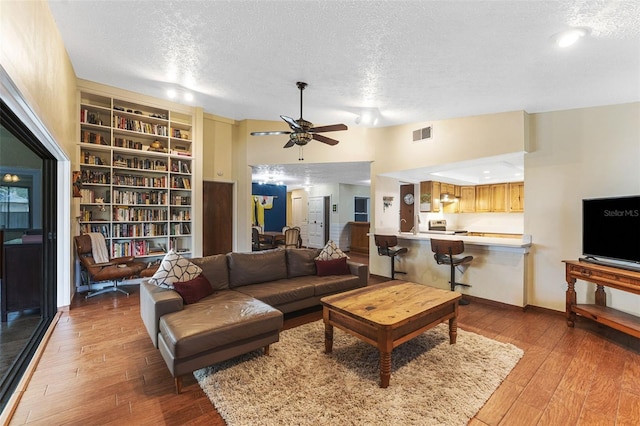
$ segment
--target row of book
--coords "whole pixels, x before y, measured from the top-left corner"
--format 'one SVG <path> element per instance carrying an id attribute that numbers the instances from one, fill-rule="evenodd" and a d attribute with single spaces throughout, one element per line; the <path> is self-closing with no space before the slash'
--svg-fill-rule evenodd
<path id="1" fill-rule="evenodd" d="M 179 210 L 177 211 L 172 211 L 171 218 L 172 221 L 190 221 L 190 211 L 188 210 Z"/>
<path id="2" fill-rule="evenodd" d="M 108 198 L 104 195 L 108 195 L 108 191 L 97 191 L 90 189 L 83 188 L 80 190 L 81 198 L 80 202 L 83 204 L 92 203 L 109 203 Z"/>
<path id="3" fill-rule="evenodd" d="M 114 237 L 159 237 L 166 236 L 167 232 L 167 223 L 146 223 L 142 224 L 113 224 L 113 233 Z"/>
<path id="4" fill-rule="evenodd" d="M 173 195 L 171 197 L 171 205 L 176 206 L 187 206 L 191 205 L 191 196 Z"/>
<path id="5" fill-rule="evenodd" d="M 91 111 L 87 109 L 81 109 L 80 114 L 80 121 L 81 123 L 85 123 L 97 125 L 104 125 L 99 113 Z"/>
<path id="6" fill-rule="evenodd" d="M 170 227 L 171 235 L 189 235 L 191 234 L 190 225 L 189 223 L 174 223 L 176 224 L 171 224 L 171 229 Z"/>
<path id="7" fill-rule="evenodd" d="M 113 161 L 113 167 L 122 167 L 139 169 L 143 170 L 158 171 L 166 171 L 168 170 L 166 162 L 158 159 L 154 160 L 143 158 L 141 159 L 137 157 L 129 158 L 124 157 L 120 155 L 115 155 Z"/>
<path id="8" fill-rule="evenodd" d="M 82 169 L 81 174 L 81 180 L 83 184 L 87 183 L 100 184 L 110 184 L 111 178 L 111 174 L 110 172 L 90 170 L 86 169 Z"/>
<path id="9" fill-rule="evenodd" d="M 132 149 L 141 150 L 143 149 L 143 146 L 142 142 L 121 138 L 114 138 L 114 144 L 112 144 L 116 147 Z"/>
<path id="10" fill-rule="evenodd" d="M 109 212 L 105 210 L 84 208 L 80 210 L 79 222 L 103 221 L 109 221 Z"/>
<path id="11" fill-rule="evenodd" d="M 167 126 L 161 124 L 144 122 L 144 121 L 132 119 L 127 117 L 123 117 L 118 115 L 113 115 L 113 127 L 120 129 L 162 136 L 168 136 L 168 130 Z"/>
<path id="12" fill-rule="evenodd" d="M 174 172 L 184 173 L 189 174 L 191 173 L 190 168 L 190 161 L 175 160 L 171 160 L 171 171 Z"/>
<path id="13" fill-rule="evenodd" d="M 113 242 L 112 249 L 112 257 L 133 256 L 144 256 L 158 254 L 162 254 L 163 252 L 161 248 L 153 246 L 151 242 L 146 240 L 138 240 L 136 241 Z"/>
<path id="14" fill-rule="evenodd" d="M 113 208 L 113 220 L 118 222 L 137 221 L 141 222 L 158 221 L 168 221 L 168 213 L 166 209 L 148 209 L 123 206 L 117 206 Z"/>
<path id="15" fill-rule="evenodd" d="M 105 137 L 101 134 L 88 131 L 84 131 L 82 132 L 81 133 L 81 142 L 91 144 L 106 145 L 104 146 L 108 145 L 108 144 Z"/>
<path id="16" fill-rule="evenodd" d="M 152 177 L 132 175 L 124 175 L 114 174 L 114 184 L 116 185 L 135 186 L 151 188 L 167 188 L 167 176 Z"/>
<path id="17" fill-rule="evenodd" d="M 124 191 L 113 189 L 113 196 L 114 204 L 122 204 L 129 205 L 134 204 L 157 205 L 166 205 L 168 197 L 166 191 L 150 191 L 146 192 Z"/>
<path id="18" fill-rule="evenodd" d="M 171 181 L 171 188 L 187 189 L 191 189 L 190 180 L 190 178 L 178 176 L 172 176 Z"/>
<path id="19" fill-rule="evenodd" d="M 88 151 L 83 150 L 82 153 L 83 160 L 83 164 L 92 165 L 108 165 L 101 157 L 94 154 Z"/>
<path id="20" fill-rule="evenodd" d="M 110 236 L 109 229 L 109 225 L 86 224 L 81 224 L 80 227 L 80 232 L 81 234 L 85 234 L 90 232 L 97 233 L 101 233 L 105 238 L 109 238 Z"/>

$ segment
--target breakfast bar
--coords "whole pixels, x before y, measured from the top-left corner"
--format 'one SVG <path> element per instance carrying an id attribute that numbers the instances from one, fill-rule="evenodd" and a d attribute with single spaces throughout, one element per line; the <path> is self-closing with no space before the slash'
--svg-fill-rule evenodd
<path id="1" fill-rule="evenodd" d="M 407 272 L 402 279 L 443 289 L 449 289 L 450 268 L 436 264 L 431 247 L 431 239 L 448 240 L 463 240 L 465 247 L 464 255 L 470 255 L 474 258 L 472 262 L 457 268 L 457 281 L 471 286 L 457 286 L 456 291 L 468 295 L 520 307 L 527 306 L 527 292 L 529 253 L 532 246 L 531 237 L 527 235 L 517 238 L 494 237 L 423 232 L 415 233 L 396 232 L 399 246 L 405 247 L 409 250 L 397 261 L 396 270 Z M 389 276 L 390 270 L 389 261 L 378 256 L 371 232 L 370 271 L 374 274 Z"/>

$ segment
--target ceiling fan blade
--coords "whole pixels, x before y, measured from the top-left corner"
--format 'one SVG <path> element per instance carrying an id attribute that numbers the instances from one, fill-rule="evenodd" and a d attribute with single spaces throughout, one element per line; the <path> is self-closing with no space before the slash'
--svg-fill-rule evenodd
<path id="1" fill-rule="evenodd" d="M 337 144 L 340 142 L 339 141 L 322 135 L 316 134 L 312 134 L 312 138 L 318 141 L 332 146 Z"/>
<path id="2" fill-rule="evenodd" d="M 284 146 L 284 148 L 289 148 L 295 145 L 295 144 L 294 140 L 290 139 Z"/>
<path id="3" fill-rule="evenodd" d="M 292 118 L 287 116 L 281 115 L 280 117 L 286 122 L 287 122 L 292 130 L 300 130 L 303 128 Z"/>
<path id="4" fill-rule="evenodd" d="M 250 133 L 252 136 L 256 136 L 275 135 L 289 134 L 292 132 L 286 131 L 266 131 L 264 132 L 252 132 Z"/>
<path id="5" fill-rule="evenodd" d="M 343 124 L 333 124 L 335 125 L 330 125 L 311 128 L 309 132 L 326 132 L 339 131 L 348 130 L 347 126 Z"/>

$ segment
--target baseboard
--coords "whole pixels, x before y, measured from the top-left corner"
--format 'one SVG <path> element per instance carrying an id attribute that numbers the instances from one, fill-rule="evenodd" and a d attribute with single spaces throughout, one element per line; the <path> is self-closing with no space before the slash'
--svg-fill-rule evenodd
<path id="1" fill-rule="evenodd" d="M 498 308 L 514 310 L 523 311 L 527 308 L 526 307 L 522 307 L 492 300 L 482 298 L 465 294 L 463 294 L 463 298 L 468 300 L 472 302 L 494 307 Z"/>

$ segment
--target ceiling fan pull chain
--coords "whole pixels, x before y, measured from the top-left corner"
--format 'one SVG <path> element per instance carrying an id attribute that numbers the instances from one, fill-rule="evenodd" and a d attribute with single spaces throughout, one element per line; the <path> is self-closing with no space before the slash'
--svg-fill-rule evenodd
<path id="1" fill-rule="evenodd" d="M 302 161 L 304 161 L 303 154 L 303 147 L 301 146 L 299 146 L 299 159 L 297 160 Z"/>

